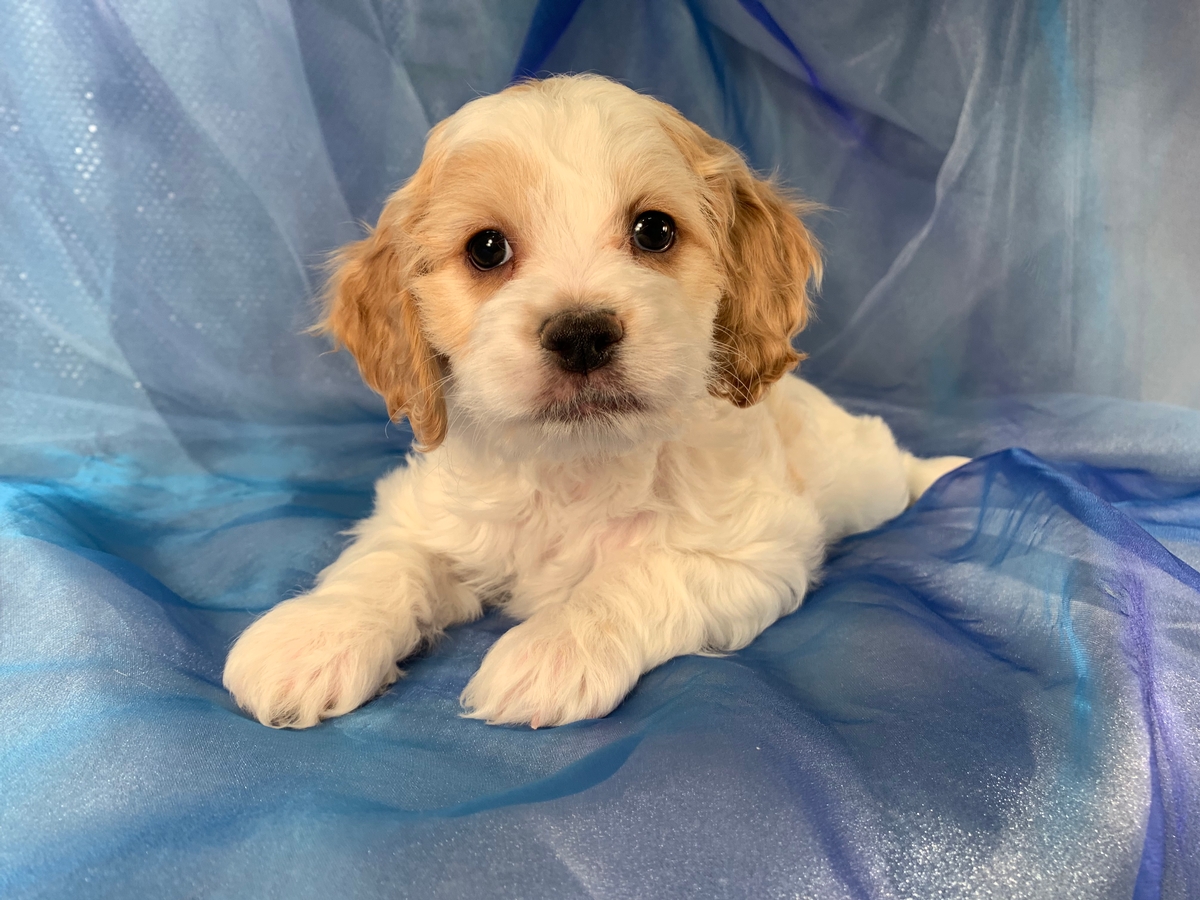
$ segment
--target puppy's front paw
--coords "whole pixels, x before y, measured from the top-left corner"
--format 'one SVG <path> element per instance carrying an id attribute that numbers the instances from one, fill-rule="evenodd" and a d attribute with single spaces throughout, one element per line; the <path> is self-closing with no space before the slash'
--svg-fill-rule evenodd
<path id="1" fill-rule="evenodd" d="M 567 617 L 550 609 L 511 629 L 494 644 L 459 699 L 468 716 L 496 724 L 528 724 L 534 728 L 560 725 L 587 718 L 602 717 L 612 711 L 633 687 L 641 673 L 640 661 L 629 641 L 623 641 L 614 628 L 593 624 L 573 629 Z"/>
<path id="2" fill-rule="evenodd" d="M 250 626 L 239 638 L 227 658 L 223 681 L 240 706 L 265 725 L 273 727 L 307 728 L 323 719 L 343 715 L 375 696 L 399 677 L 394 643 L 386 629 L 334 600 L 302 597 L 279 604 Z"/>

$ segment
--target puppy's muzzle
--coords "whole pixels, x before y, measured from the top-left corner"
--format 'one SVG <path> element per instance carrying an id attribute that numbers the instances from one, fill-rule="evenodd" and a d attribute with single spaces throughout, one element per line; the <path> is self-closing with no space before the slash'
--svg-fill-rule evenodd
<path id="1" fill-rule="evenodd" d="M 607 365 L 612 359 L 614 346 L 624 337 L 623 327 L 613 312 L 605 310 L 577 310 L 560 311 L 543 322 L 539 335 L 542 348 L 553 354 L 558 365 L 565 371 L 584 375 Z"/>

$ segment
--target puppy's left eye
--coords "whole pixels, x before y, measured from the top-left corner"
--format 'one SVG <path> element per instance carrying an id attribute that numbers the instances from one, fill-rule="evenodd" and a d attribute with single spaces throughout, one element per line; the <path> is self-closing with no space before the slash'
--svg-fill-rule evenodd
<path id="1" fill-rule="evenodd" d="M 466 247 L 468 256 L 473 266 L 480 270 L 491 270 L 509 261 L 512 257 L 512 250 L 504 234 L 496 229 L 489 229 L 478 232 L 470 238 Z"/>
<path id="2" fill-rule="evenodd" d="M 675 237 L 676 227 L 673 218 L 668 214 L 658 211 L 647 211 L 637 215 L 632 228 L 632 241 L 641 250 L 654 253 L 661 253 L 670 248 Z"/>

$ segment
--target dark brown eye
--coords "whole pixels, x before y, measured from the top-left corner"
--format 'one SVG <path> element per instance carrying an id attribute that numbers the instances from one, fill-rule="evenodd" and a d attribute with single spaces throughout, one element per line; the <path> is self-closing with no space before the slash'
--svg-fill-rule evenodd
<path id="1" fill-rule="evenodd" d="M 470 238 L 466 247 L 468 256 L 473 266 L 480 270 L 491 270 L 509 261 L 512 256 L 512 250 L 504 234 L 496 229 L 487 229 L 477 233 Z"/>
<path id="2" fill-rule="evenodd" d="M 632 228 L 632 238 L 635 246 L 646 252 L 659 253 L 664 252 L 672 245 L 676 231 L 675 222 L 670 215 L 657 211 L 649 211 L 638 214 Z"/>

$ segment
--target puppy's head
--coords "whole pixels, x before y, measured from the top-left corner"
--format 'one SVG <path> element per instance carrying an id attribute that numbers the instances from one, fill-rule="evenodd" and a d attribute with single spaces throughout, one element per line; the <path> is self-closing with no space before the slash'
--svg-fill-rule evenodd
<path id="1" fill-rule="evenodd" d="M 800 206 L 752 174 L 739 154 L 663 104 L 597 76 L 574 76 L 520 84 L 469 104 L 431 132 L 418 173 L 388 201 L 371 236 L 342 250 L 335 260 L 324 327 L 355 355 L 365 381 L 385 398 L 391 415 L 407 415 L 420 446 L 432 449 L 454 428 L 528 452 L 584 453 L 619 451 L 668 432 L 688 405 L 707 393 L 747 407 L 799 360 L 790 340 L 804 324 L 808 309 L 807 284 L 821 275 L 818 249 L 797 215 Z"/>

